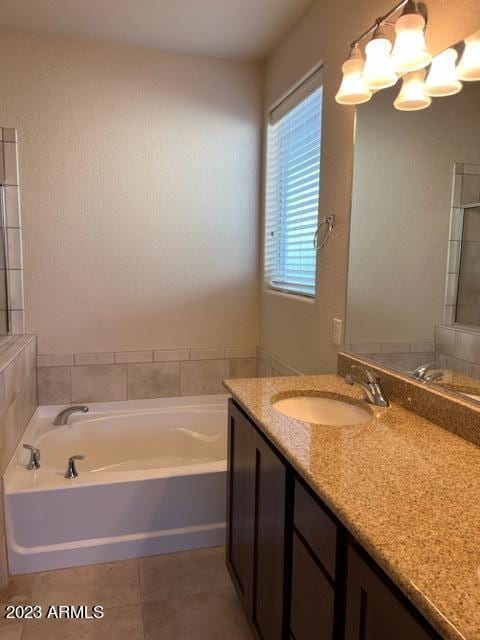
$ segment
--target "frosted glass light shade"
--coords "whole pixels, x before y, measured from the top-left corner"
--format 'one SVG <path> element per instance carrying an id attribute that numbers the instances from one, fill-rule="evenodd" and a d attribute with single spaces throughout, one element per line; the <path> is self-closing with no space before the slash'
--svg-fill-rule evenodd
<path id="1" fill-rule="evenodd" d="M 453 95 L 459 92 L 462 88 L 462 84 L 459 80 L 455 66 L 458 55 L 457 51 L 453 48 L 449 48 L 433 58 L 432 64 L 425 84 L 425 90 L 428 96 L 439 97 Z"/>
<path id="2" fill-rule="evenodd" d="M 399 74 L 406 73 L 424 68 L 430 64 L 432 57 L 427 48 L 424 35 L 425 23 L 423 16 L 418 13 L 408 13 L 401 16 L 397 21 L 395 25 L 396 37 L 392 53 L 392 59 L 395 71 Z"/>
<path id="3" fill-rule="evenodd" d="M 411 72 L 404 76 L 400 92 L 394 102 L 394 107 L 399 110 L 404 111 L 415 111 L 425 109 L 431 105 L 432 100 L 425 92 L 425 70 L 419 70 L 414 72 Z"/>
<path id="4" fill-rule="evenodd" d="M 372 93 L 366 84 L 363 78 L 364 60 L 358 47 L 354 47 L 351 52 L 349 57 L 342 66 L 343 78 L 338 92 L 335 97 L 337 103 L 345 105 L 354 105 L 364 103 L 370 100 Z"/>
<path id="5" fill-rule="evenodd" d="M 461 58 L 457 67 L 457 73 L 460 80 L 467 81 L 480 81 L 480 31 L 465 39 L 465 48 Z"/>
<path id="6" fill-rule="evenodd" d="M 398 77 L 394 70 L 393 64 L 390 55 L 392 48 L 391 42 L 385 37 L 374 37 L 367 45 L 365 49 L 366 55 L 366 60 L 363 72 L 363 78 L 368 88 L 372 90 L 380 90 L 394 85 L 397 81 Z"/>

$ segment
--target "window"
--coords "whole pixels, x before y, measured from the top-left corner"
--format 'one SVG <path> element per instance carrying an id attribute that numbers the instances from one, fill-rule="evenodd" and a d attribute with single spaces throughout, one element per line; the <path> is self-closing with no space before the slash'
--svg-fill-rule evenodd
<path id="1" fill-rule="evenodd" d="M 264 265 L 266 284 L 270 288 L 311 297 L 315 296 L 316 252 L 314 241 L 318 223 L 319 179 L 320 163 L 322 95 L 321 72 L 317 71 L 292 94 L 271 112 L 267 140 L 267 168 Z"/>

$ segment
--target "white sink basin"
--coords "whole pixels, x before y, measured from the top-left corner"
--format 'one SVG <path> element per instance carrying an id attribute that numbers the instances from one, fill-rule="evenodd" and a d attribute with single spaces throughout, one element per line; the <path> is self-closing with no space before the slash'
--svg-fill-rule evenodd
<path id="1" fill-rule="evenodd" d="M 372 411 L 361 406 L 338 400 L 320 396 L 297 396 L 279 399 L 272 404 L 274 408 L 289 417 L 312 423 L 328 425 L 353 425 L 363 423 L 372 419 L 373 415 Z"/>

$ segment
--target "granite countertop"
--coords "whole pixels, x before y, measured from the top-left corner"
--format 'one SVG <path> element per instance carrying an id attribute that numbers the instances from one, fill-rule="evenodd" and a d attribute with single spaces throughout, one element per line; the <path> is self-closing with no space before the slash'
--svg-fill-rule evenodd
<path id="1" fill-rule="evenodd" d="M 444 638 L 459 640 L 480 639 L 480 448 L 394 404 L 387 409 L 375 408 L 372 421 L 356 426 L 332 426 L 316 425 L 288 418 L 271 407 L 271 398 L 279 393 L 306 389 L 337 393 L 357 400 L 363 398 L 362 390 L 348 386 L 338 375 L 227 380 L 224 385 L 272 442 L 358 541 Z"/>

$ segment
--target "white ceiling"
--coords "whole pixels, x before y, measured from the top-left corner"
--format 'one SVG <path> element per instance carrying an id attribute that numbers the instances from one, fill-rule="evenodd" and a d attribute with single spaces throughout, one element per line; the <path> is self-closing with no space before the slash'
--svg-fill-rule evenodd
<path id="1" fill-rule="evenodd" d="M 312 0 L 0 0 L 0 25 L 6 28 L 109 40 L 181 53 L 241 58 L 254 58 L 263 56 L 292 26 L 310 4 Z"/>

